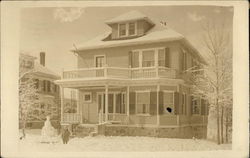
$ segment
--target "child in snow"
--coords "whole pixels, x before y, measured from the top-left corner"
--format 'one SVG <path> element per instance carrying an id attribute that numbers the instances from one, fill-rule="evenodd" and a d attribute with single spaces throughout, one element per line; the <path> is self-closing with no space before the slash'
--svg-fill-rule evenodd
<path id="1" fill-rule="evenodd" d="M 63 144 L 67 144 L 69 140 L 70 132 L 68 129 L 69 128 L 64 129 L 62 132 L 62 136 Z"/>

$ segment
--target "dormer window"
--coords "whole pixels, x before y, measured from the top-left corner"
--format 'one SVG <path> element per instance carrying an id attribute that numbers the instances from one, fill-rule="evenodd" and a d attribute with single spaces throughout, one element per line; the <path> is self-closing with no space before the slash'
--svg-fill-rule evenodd
<path id="1" fill-rule="evenodd" d="M 126 36 L 127 32 L 126 34 L 127 31 L 126 30 L 126 24 L 119 24 L 119 35 L 120 37 L 125 36 Z"/>
<path id="2" fill-rule="evenodd" d="M 136 24 L 138 23 L 134 22 L 128 22 L 126 23 L 121 23 L 117 26 L 120 26 L 118 27 L 119 33 L 119 37 L 125 37 L 132 36 L 136 35 L 136 29 L 137 25 Z"/>
<path id="3" fill-rule="evenodd" d="M 129 23 L 129 35 L 135 35 L 135 29 L 136 31 L 135 25 L 136 27 L 135 22 L 131 22 L 133 23 Z"/>

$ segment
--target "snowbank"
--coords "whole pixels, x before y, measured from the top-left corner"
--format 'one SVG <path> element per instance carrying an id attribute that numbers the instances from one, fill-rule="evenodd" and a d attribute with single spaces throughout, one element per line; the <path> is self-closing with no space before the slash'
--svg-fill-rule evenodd
<path id="1" fill-rule="evenodd" d="M 35 130 L 27 131 L 27 136 L 24 140 L 20 140 L 19 147 L 20 151 L 36 151 L 43 152 L 47 151 L 64 152 L 73 152 L 106 151 L 193 151 L 197 150 L 201 151 L 210 150 L 231 150 L 231 144 L 218 145 L 213 142 L 211 142 L 204 140 L 182 139 L 159 138 L 149 137 L 127 137 L 118 136 L 112 137 L 98 136 L 94 137 L 74 138 L 71 139 L 68 144 L 63 144 L 60 135 L 57 139 L 56 143 L 51 144 L 41 143 L 40 138 L 39 131 Z"/>

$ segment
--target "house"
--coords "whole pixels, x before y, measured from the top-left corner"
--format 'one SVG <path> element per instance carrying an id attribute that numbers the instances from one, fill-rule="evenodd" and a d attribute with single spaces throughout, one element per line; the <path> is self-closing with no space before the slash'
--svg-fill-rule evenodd
<path id="1" fill-rule="evenodd" d="M 77 46 L 77 49 L 72 49 L 73 53 L 77 54 L 78 63 L 77 61 L 78 69 L 65 71 L 64 70 L 62 79 L 55 82 L 61 87 L 61 101 L 63 102 L 65 88 L 72 88 L 77 90 L 77 113 L 73 114 L 69 116 L 62 113 L 61 124 L 63 125 L 78 124 L 77 133 L 83 132 L 91 127 L 96 127 L 98 133 L 109 135 L 150 136 L 188 138 L 196 137 L 200 138 L 206 135 L 208 107 L 204 99 L 192 95 L 191 85 L 188 79 L 191 73 L 186 71 L 188 68 L 201 65 L 198 63 L 206 63 L 197 50 L 186 40 L 184 36 L 171 29 L 164 26 L 143 14 L 137 11 L 132 11 L 106 21 L 111 31 Z"/>
<path id="2" fill-rule="evenodd" d="M 58 85 L 54 84 L 54 81 L 60 79 L 60 76 L 59 76 L 55 73 L 46 67 L 45 66 L 45 52 L 41 52 L 40 55 L 40 64 L 35 61 L 36 58 L 27 54 L 20 53 L 20 72 L 26 74 L 23 78 L 23 79 L 28 78 L 32 78 L 35 82 L 36 89 L 37 87 L 39 99 L 38 97 L 39 103 L 39 104 L 36 110 L 35 108 L 33 112 L 37 117 L 37 119 L 33 118 L 27 122 L 27 127 L 34 128 L 40 128 L 42 127 L 47 115 L 51 116 L 52 123 L 55 127 L 59 125 L 60 117 L 60 98 L 59 89 Z"/>

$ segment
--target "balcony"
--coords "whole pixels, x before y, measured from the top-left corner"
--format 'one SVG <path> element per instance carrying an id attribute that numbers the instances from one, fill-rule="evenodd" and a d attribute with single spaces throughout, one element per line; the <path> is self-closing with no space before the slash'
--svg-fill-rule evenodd
<path id="1" fill-rule="evenodd" d="M 134 79 L 153 78 L 168 78 L 173 79 L 177 78 L 177 71 L 174 69 L 163 67 L 152 67 L 134 68 L 130 68 L 110 67 L 103 67 L 99 68 L 95 68 L 79 69 L 74 70 L 66 71 L 63 72 L 63 79 L 88 79 L 107 78 L 126 79 Z"/>

